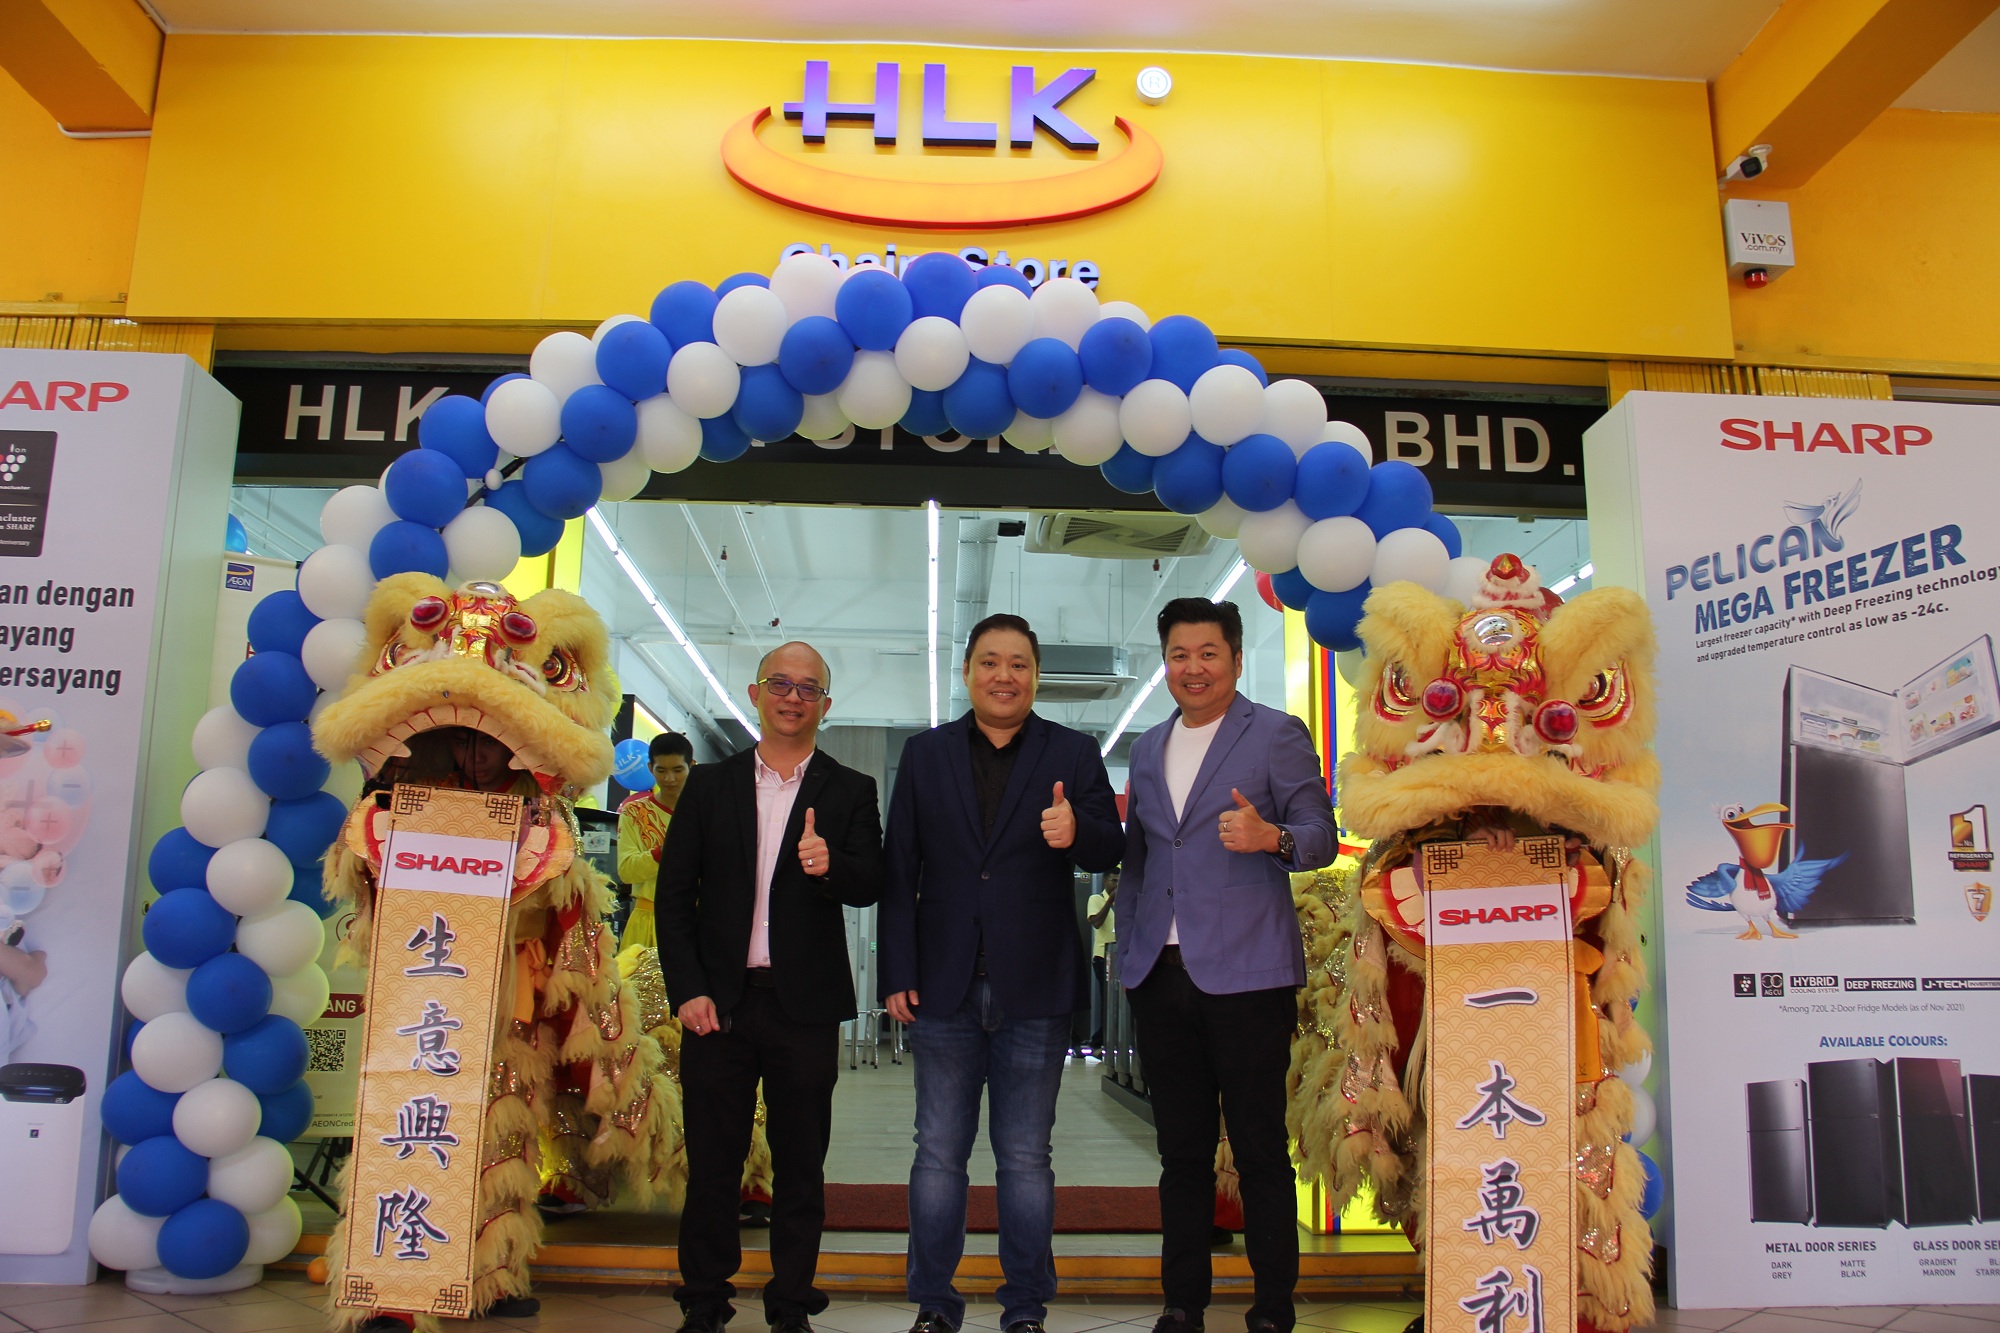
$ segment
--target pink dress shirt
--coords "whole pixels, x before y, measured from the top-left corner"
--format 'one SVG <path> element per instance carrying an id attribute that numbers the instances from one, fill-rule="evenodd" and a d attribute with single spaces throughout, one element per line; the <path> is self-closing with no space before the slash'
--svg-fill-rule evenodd
<path id="1" fill-rule="evenodd" d="M 753 968 L 771 967 L 769 936 L 770 897 L 773 876 L 784 847 L 785 832 L 810 756 L 800 761 L 790 778 L 783 778 L 762 759 L 761 753 L 753 753 L 757 812 L 757 842 L 756 891 L 747 965 Z"/>

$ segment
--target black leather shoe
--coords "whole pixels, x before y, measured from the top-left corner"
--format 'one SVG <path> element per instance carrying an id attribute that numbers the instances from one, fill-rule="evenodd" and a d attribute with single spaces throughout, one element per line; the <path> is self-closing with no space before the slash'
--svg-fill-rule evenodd
<path id="1" fill-rule="evenodd" d="M 772 1333 L 814 1333 L 808 1317 L 802 1313 L 782 1316 L 771 1323 Z"/>
<path id="2" fill-rule="evenodd" d="M 487 1317 L 500 1318 L 526 1318 L 535 1316 L 539 1313 L 540 1303 L 538 1299 L 531 1296 L 503 1296 L 493 1302 L 486 1311 Z"/>
<path id="3" fill-rule="evenodd" d="M 1425 1320 L 1423 1315 L 1418 1315 L 1405 1326 L 1403 1333 L 1423 1333 Z"/>
<path id="4" fill-rule="evenodd" d="M 1211 1248 L 1218 1248 L 1232 1244 L 1235 1239 L 1235 1235 L 1230 1229 L 1219 1226 L 1212 1226 L 1211 1233 Z"/>
<path id="5" fill-rule="evenodd" d="M 1179 1308 L 1169 1307 L 1164 1309 L 1154 1325 L 1153 1333 L 1203 1333 L 1204 1325 L 1202 1315 L 1198 1312 L 1191 1314 Z"/>
<path id="6" fill-rule="evenodd" d="M 1246 1327 L 1247 1333 L 1278 1333 L 1278 1327 L 1275 1321 L 1267 1316 L 1257 1315 L 1246 1319 Z"/>
<path id="7" fill-rule="evenodd" d="M 750 1200 L 742 1203 L 739 1209 L 739 1225 L 752 1228 L 769 1228 L 772 1223 L 772 1209 L 770 1203 L 760 1200 Z"/>
<path id="8" fill-rule="evenodd" d="M 1011 1322 L 1005 1326 L 1005 1333 L 1048 1333 L 1042 1321 L 1037 1319 L 1023 1319 Z"/>
<path id="9" fill-rule="evenodd" d="M 711 1309 L 690 1308 L 684 1309 L 682 1320 L 678 1333 L 721 1333 L 725 1320 L 719 1312 Z"/>
<path id="10" fill-rule="evenodd" d="M 911 1327 L 910 1333 L 958 1333 L 957 1326 L 953 1324 L 943 1315 L 937 1311 L 921 1310 Z"/>

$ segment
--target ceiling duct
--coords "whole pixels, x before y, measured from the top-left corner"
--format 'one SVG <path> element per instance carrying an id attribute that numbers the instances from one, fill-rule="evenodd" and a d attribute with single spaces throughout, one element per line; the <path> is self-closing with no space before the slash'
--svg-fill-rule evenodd
<path id="1" fill-rule="evenodd" d="M 1056 512 L 1031 515 L 1026 551 L 1106 559 L 1160 559 L 1201 554 L 1212 547 L 1215 539 L 1191 517 L 1177 514 L 1115 514 Z"/>
<path id="2" fill-rule="evenodd" d="M 1135 677 L 1130 673 L 1127 649 L 1121 646 L 1105 644 L 1061 644 L 1043 643 L 1041 647 L 1041 668 L 1036 693 L 1037 703 L 1087 703 L 1116 697 L 1134 683 Z"/>
<path id="3" fill-rule="evenodd" d="M 971 628 L 985 618 L 990 600 L 994 558 L 1002 520 L 961 514 L 958 521 L 955 587 L 950 660 L 942 665 L 951 683 L 947 715 L 956 716 L 969 702 L 960 668 Z"/>

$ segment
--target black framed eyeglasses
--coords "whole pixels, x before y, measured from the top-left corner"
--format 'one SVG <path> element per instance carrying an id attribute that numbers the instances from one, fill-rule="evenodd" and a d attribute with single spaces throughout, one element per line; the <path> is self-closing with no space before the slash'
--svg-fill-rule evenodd
<path id="1" fill-rule="evenodd" d="M 817 702 L 824 698 L 830 698 L 830 692 L 815 684 L 796 682 L 782 678 L 765 678 L 754 682 L 760 687 L 768 689 L 779 698 L 789 697 L 795 693 L 801 701 L 808 703 Z"/>

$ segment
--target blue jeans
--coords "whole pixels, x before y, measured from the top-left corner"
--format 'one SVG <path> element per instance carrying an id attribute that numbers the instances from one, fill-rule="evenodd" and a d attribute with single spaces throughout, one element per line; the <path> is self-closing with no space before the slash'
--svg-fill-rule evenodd
<path id="1" fill-rule="evenodd" d="M 951 1283 L 964 1249 L 968 1183 L 967 1165 L 978 1129 L 982 1088 L 989 1100 L 989 1134 L 996 1161 L 1000 1260 L 1005 1280 L 996 1295 L 1003 1307 L 1003 1326 L 1022 1319 L 1044 1320 L 1057 1288 L 1052 1241 L 1055 1199 L 1050 1140 L 1070 1030 L 1069 1016 L 1010 1020 L 999 1012 L 985 978 L 978 977 L 956 1013 L 929 1016 L 920 1006 L 910 1038 L 915 1060 L 917 1150 L 910 1175 L 907 1300 L 962 1326 L 966 1302 Z"/>

